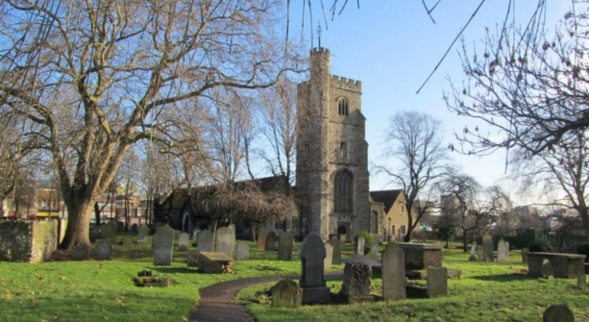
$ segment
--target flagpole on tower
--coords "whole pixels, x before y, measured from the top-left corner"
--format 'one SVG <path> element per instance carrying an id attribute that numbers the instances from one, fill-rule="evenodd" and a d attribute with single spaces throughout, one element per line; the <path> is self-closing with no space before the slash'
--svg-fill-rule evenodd
<path id="1" fill-rule="evenodd" d="M 321 49 L 321 40 L 322 30 L 320 22 L 318 22 L 318 26 L 317 30 L 318 36 L 318 48 Z"/>

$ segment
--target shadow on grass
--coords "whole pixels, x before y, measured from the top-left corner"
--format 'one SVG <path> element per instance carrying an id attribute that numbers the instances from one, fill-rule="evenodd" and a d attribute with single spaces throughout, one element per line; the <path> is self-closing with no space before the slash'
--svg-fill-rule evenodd
<path id="1" fill-rule="evenodd" d="M 154 266 L 156 267 L 151 267 L 152 270 L 160 273 L 171 274 L 183 274 L 188 273 L 193 274 L 198 272 L 196 268 L 180 267 L 168 267 Z"/>
<path id="2" fill-rule="evenodd" d="M 488 275 L 472 276 L 471 278 L 484 281 L 509 282 L 522 281 L 537 279 L 537 277 L 534 277 L 527 274 L 515 273 L 510 274 Z"/>

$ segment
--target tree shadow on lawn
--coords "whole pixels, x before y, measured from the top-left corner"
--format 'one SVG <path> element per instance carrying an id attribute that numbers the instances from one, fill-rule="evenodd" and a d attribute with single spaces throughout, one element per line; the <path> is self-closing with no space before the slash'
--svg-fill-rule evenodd
<path id="1" fill-rule="evenodd" d="M 536 279 L 539 277 L 534 277 L 527 274 L 517 273 L 513 273 L 509 274 L 487 275 L 473 276 L 469 278 L 486 281 L 507 282 L 525 281 L 530 280 Z"/>

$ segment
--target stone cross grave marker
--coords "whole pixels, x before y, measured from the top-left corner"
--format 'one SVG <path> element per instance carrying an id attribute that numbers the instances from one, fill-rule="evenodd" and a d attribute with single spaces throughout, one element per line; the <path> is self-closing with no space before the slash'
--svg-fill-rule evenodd
<path id="1" fill-rule="evenodd" d="M 154 243 L 154 266 L 167 266 L 171 265 L 172 257 L 173 253 L 174 235 L 174 230 L 170 226 L 166 225 L 158 229 L 158 230 L 153 237 Z"/>
<path id="2" fill-rule="evenodd" d="M 262 232 L 258 234 L 257 241 L 257 248 L 261 250 L 265 250 L 266 237 L 266 233 L 264 232 Z"/>
<path id="3" fill-rule="evenodd" d="M 446 267 L 427 267 L 427 293 L 429 298 L 433 297 L 446 295 L 448 294 L 447 285 L 447 275 L 448 275 Z"/>
<path id="4" fill-rule="evenodd" d="M 265 250 L 268 251 L 272 251 L 277 249 L 275 249 L 276 239 L 277 239 L 275 234 L 276 233 L 272 232 L 266 235 L 265 244 Z"/>
<path id="5" fill-rule="evenodd" d="M 103 239 L 98 242 L 95 249 L 95 259 L 98 260 L 112 260 L 112 257 L 113 247 L 109 240 Z"/>
<path id="6" fill-rule="evenodd" d="M 498 243 L 498 247 L 497 245 L 498 251 L 497 262 L 500 263 L 507 263 L 508 261 L 509 249 L 509 245 L 506 241 L 501 238 Z"/>
<path id="7" fill-rule="evenodd" d="M 78 260 L 76 261 L 83 260 L 87 260 L 89 256 L 90 252 L 90 251 L 87 245 L 83 244 L 76 244 L 73 250 L 72 256 L 72 260 Z"/>
<path id="8" fill-rule="evenodd" d="M 330 289 L 326 286 L 326 282 L 324 278 L 324 260 L 326 256 L 326 252 L 324 244 L 320 237 L 316 233 L 312 233 L 306 237 L 301 246 L 300 252 L 301 264 L 302 264 L 301 271 L 300 285 L 302 289 L 302 304 L 323 303 L 329 302 L 330 297 Z"/>
<path id="9" fill-rule="evenodd" d="M 484 259 L 479 259 L 479 260 L 487 262 L 493 262 L 494 260 L 494 255 L 492 237 L 490 234 L 486 233 L 482 236 L 483 244 Z"/>
<path id="10" fill-rule="evenodd" d="M 111 219 L 105 226 L 102 231 L 103 238 L 107 240 L 112 244 L 117 244 L 117 225 L 115 221 Z"/>
<path id="11" fill-rule="evenodd" d="M 229 227 L 223 227 L 218 229 L 216 233 L 215 252 L 225 253 L 229 258 L 233 258 L 233 254 L 235 247 L 236 239 L 235 234 L 235 230 Z"/>
<path id="12" fill-rule="evenodd" d="M 146 243 L 149 231 L 149 230 L 148 226 L 144 225 L 143 225 L 138 228 L 138 236 L 137 243 Z"/>
<path id="13" fill-rule="evenodd" d="M 198 251 L 203 252 L 212 252 L 213 250 L 213 237 L 212 233 L 208 230 L 204 230 L 198 233 L 197 247 Z"/>
<path id="14" fill-rule="evenodd" d="M 325 245 L 326 252 L 326 256 L 324 260 L 324 268 L 331 268 L 333 259 L 333 246 L 328 242 L 326 242 Z"/>
<path id="15" fill-rule="evenodd" d="M 279 260 L 289 261 L 292 259 L 293 239 L 292 234 L 288 232 L 282 231 L 280 234 L 279 238 L 278 259 Z"/>
<path id="16" fill-rule="evenodd" d="M 371 246 L 370 256 L 377 259 L 380 258 L 379 253 L 379 244 L 376 240 Z"/>
<path id="17" fill-rule="evenodd" d="M 525 247 L 524 248 L 523 247 L 521 251 L 522 259 L 522 263 L 528 263 L 528 257 L 529 249 Z"/>
<path id="18" fill-rule="evenodd" d="M 365 238 L 363 236 L 359 236 L 357 241 L 356 250 L 356 254 L 360 255 L 364 255 L 365 242 Z"/>
<path id="19" fill-rule="evenodd" d="M 543 322 L 574 322 L 575 318 L 573 312 L 565 305 L 552 305 L 545 310 L 543 314 Z"/>
<path id="20" fill-rule="evenodd" d="M 374 302 L 374 297 L 370 295 L 371 287 L 371 281 L 372 271 L 371 266 L 365 263 L 355 262 L 350 263 L 346 263 L 344 270 L 343 281 L 342 287 L 340 293 L 347 301 L 349 303 Z"/>
<path id="21" fill-rule="evenodd" d="M 330 240 L 329 243 L 333 246 L 332 261 L 332 265 L 337 265 L 341 264 L 341 240 L 337 239 L 339 240 Z"/>
<path id="22" fill-rule="evenodd" d="M 248 260 L 250 255 L 250 251 L 249 244 L 246 242 L 239 242 L 237 243 L 236 256 L 236 260 Z"/>
<path id="23" fill-rule="evenodd" d="M 190 238 L 190 236 L 188 233 L 182 232 L 184 233 L 181 233 L 178 239 L 178 250 L 180 251 L 184 251 L 188 250 Z"/>
<path id="24" fill-rule="evenodd" d="M 405 277 L 405 254 L 399 245 L 394 242 L 390 242 L 382 254 L 382 276 L 383 298 L 385 300 L 397 300 L 406 298 Z"/>

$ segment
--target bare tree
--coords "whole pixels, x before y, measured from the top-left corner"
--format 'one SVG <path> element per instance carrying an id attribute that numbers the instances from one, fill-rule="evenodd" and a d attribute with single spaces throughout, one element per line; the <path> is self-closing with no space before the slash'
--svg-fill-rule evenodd
<path id="1" fill-rule="evenodd" d="M 589 126 L 589 110 L 587 106 L 589 91 L 588 63 L 584 57 L 587 53 L 588 14 L 586 10 L 578 10 L 567 14 L 552 38 L 542 33 L 534 33 L 512 26 L 509 33 L 505 33 L 503 29 L 488 33 L 482 50 L 469 54 L 466 45 L 462 47 L 461 56 L 464 72 L 469 81 L 459 86 L 452 83 L 452 91 L 444 95 L 449 111 L 481 121 L 485 127 L 465 127 L 462 134 L 456 136 L 461 144 L 451 147 L 461 152 L 471 154 L 483 154 L 490 153 L 499 148 L 519 148 L 526 154 L 534 155 L 551 148 L 559 142 L 570 138 L 566 134 L 577 129 L 583 129 Z"/>
<path id="2" fill-rule="evenodd" d="M 385 137 L 387 144 L 384 155 L 399 162 L 393 166 L 376 166 L 377 172 L 384 173 L 391 177 L 393 182 L 401 185 L 406 195 L 406 208 L 408 212 L 408 229 L 404 238 L 406 242 L 410 241 L 412 232 L 425 212 L 425 209 L 415 214 L 414 209 L 419 196 L 428 185 L 432 185 L 446 173 L 447 150 L 441 144 L 441 129 L 440 122 L 427 114 L 416 112 L 405 111 L 394 114 L 391 120 Z"/>
<path id="3" fill-rule="evenodd" d="M 7 18 L 0 21 L 0 36 L 3 40 L 0 50 L 0 95 L 16 114 L 24 115 L 41 130 L 32 133 L 51 157 L 60 177 L 61 188 L 69 215 L 68 225 L 61 248 L 71 248 L 77 243 L 89 244 L 89 220 L 94 203 L 110 184 L 128 148 L 137 141 L 149 138 L 171 144 L 164 135 L 167 125 L 175 120 L 165 119 L 163 111 L 177 103 L 192 98 L 206 99 L 210 90 L 219 87 L 248 89 L 271 86 L 280 72 L 293 66 L 280 45 L 282 36 L 273 33 L 280 21 L 280 7 L 278 1 L 208 1 L 196 3 L 182 0 L 144 2 L 108 0 L 81 3 L 76 1 L 44 2 L 14 0 L 0 2 L 0 13 Z"/>

